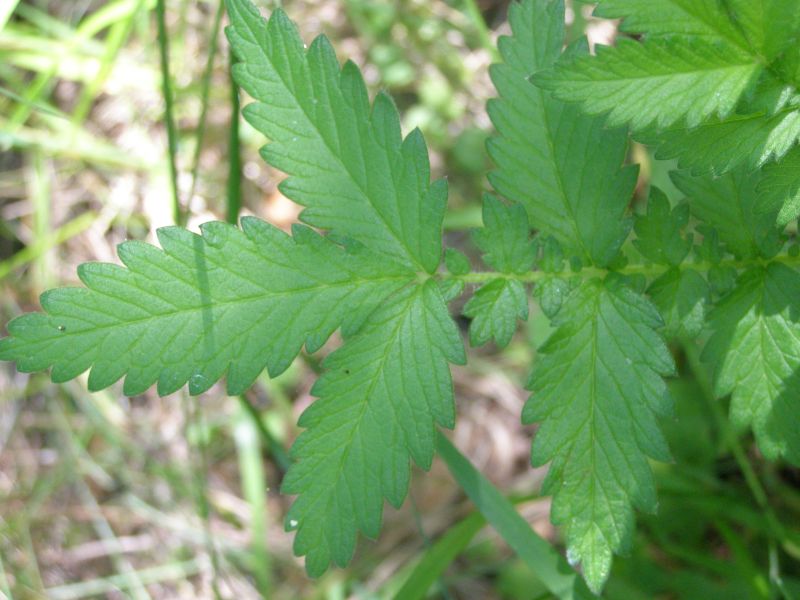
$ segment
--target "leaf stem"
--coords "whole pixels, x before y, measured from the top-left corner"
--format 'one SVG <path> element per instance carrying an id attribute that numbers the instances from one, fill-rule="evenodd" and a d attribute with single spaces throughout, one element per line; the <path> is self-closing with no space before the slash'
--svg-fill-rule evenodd
<path id="1" fill-rule="evenodd" d="M 608 269 L 591 266 L 586 266 L 577 271 L 566 269 L 556 272 L 534 271 L 523 273 L 505 273 L 494 271 L 473 272 L 462 275 L 455 275 L 443 272 L 436 275 L 437 279 L 444 281 L 453 280 L 477 284 L 485 283 L 500 278 L 515 280 L 524 283 L 535 283 L 551 277 L 564 277 L 601 278 L 613 272 L 623 275 L 641 275 L 651 278 L 657 277 L 675 267 L 651 263 L 632 263 L 618 269 Z M 715 267 L 727 267 L 739 270 L 761 265 L 765 266 L 771 263 L 780 263 L 792 266 L 800 266 L 800 256 L 795 257 L 787 254 L 776 256 L 770 259 L 752 259 L 748 260 L 732 259 L 723 260 L 717 263 L 705 261 L 683 263 L 676 268 L 683 270 L 691 270 L 706 272 Z"/>

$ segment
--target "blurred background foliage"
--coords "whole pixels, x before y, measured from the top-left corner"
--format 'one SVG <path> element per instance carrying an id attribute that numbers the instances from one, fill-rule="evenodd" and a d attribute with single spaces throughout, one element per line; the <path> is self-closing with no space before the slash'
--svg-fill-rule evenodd
<path id="1" fill-rule="evenodd" d="M 88 394 L 85 378 L 56 387 L 44 374 L 24 375 L 0 364 L 0 598 L 83 598 L 327 598 L 548 598 L 543 587 L 474 509 L 438 461 L 427 476 L 416 472 L 408 501 L 400 512 L 387 507 L 384 531 L 378 542 L 362 541 L 352 566 L 311 582 L 291 552 L 291 537 L 281 526 L 290 499 L 277 494 L 298 415 L 311 401 L 309 390 L 319 367 L 319 355 L 310 355 L 277 379 L 261 378 L 244 399 L 228 398 L 220 386 L 193 400 L 186 395 L 123 397 L 120 385 L 100 393 Z M 221 29 L 226 20 L 217 0 L 0 0 L 0 322 L 37 307 L 37 296 L 48 287 L 77 283 L 76 266 L 88 260 L 115 261 L 115 245 L 126 239 L 154 240 L 154 230 L 181 217 L 189 227 L 226 216 L 226 198 L 241 199 L 241 214 L 256 214 L 288 229 L 299 211 L 276 190 L 281 177 L 257 157 L 262 138 L 237 118 L 237 98 L 230 85 L 228 50 Z M 785 597 L 800 596 L 800 472 L 761 460 L 751 441 L 728 428 L 724 406 L 711 400 L 707 369 L 696 356 L 678 356 L 682 375 L 671 382 L 678 418 L 665 424 L 676 462 L 655 465 L 661 501 L 659 516 L 641 516 L 635 544 L 627 558 L 615 561 L 607 598 L 770 598 L 770 579 L 781 578 Z M 400 107 L 406 131 L 420 126 L 431 146 L 434 174 L 449 177 L 451 188 L 446 240 L 474 257 L 468 230 L 480 225 L 480 201 L 489 164 L 482 146 L 491 129 L 483 106 L 493 94 L 488 75 L 497 36 L 506 32 L 507 0 L 296 0 L 283 3 L 307 40 L 325 32 L 342 58 L 356 61 L 372 90 L 389 89 Z M 529 323 L 503 353 L 491 347 L 471 351 L 469 365 L 453 369 L 460 417 L 453 441 L 507 495 L 540 535 L 560 544 L 548 518 L 549 501 L 536 495 L 544 472 L 529 468 L 530 437 L 535 431 L 518 423 L 532 351 L 548 334 L 547 321 L 534 309 Z M 614 23 L 592 21 L 588 6 L 567 4 L 571 38 L 587 30 L 593 42 L 613 39 Z M 638 199 L 652 180 L 668 188 L 667 168 L 638 147 L 632 153 L 643 165 Z M 158 14 L 163 15 L 164 38 L 157 37 Z M 174 128 L 165 127 L 167 98 Z M 167 85 L 162 80 L 168 42 Z M 264 10 L 277 4 L 257 1 Z"/>

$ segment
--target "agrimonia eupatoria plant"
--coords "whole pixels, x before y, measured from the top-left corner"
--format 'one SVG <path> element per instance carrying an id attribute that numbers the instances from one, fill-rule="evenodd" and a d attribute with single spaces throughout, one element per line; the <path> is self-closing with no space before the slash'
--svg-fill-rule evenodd
<path id="1" fill-rule="evenodd" d="M 225 376 L 229 394 L 242 394 L 265 367 L 273 377 L 288 367 L 303 347 L 314 353 L 339 328 L 344 342 L 324 360 L 324 371 L 311 392 L 317 399 L 303 414 L 282 492 L 296 496 L 286 526 L 296 531 L 294 546 L 312 576 L 351 560 L 358 532 L 374 538 L 379 533 L 384 499 L 399 507 L 408 491 L 411 461 L 428 470 L 434 456 L 436 427 L 453 428 L 456 414 L 449 365 L 466 362 L 462 339 L 446 306 L 469 286 L 475 291 L 465 306 L 472 344 L 508 344 L 520 320 L 527 319 L 530 291 L 555 328 L 533 364 L 523 421 L 540 424 L 531 450 L 533 465 L 550 464 L 542 492 L 553 495 L 552 520 L 564 533 L 571 562 L 580 564 L 591 590 L 601 591 L 614 555 L 631 543 L 635 509 L 654 512 L 657 500 L 649 460 L 671 460 L 657 420 L 670 415 L 671 403 L 664 380 L 676 371 L 667 340 L 704 344 L 704 356 L 713 366 L 717 396 L 732 395 L 730 419 L 739 427 L 750 426 L 765 457 L 800 464 L 800 263 L 794 238 L 787 231 L 800 212 L 800 2 L 784 0 L 603 0 L 595 13 L 622 20 L 621 31 L 638 34 L 590 54 L 585 39 L 563 49 L 564 0 L 525 0 L 510 7 L 511 36 L 499 39 L 502 62 L 491 69 L 498 96 L 487 106 L 496 131 L 487 148 L 497 168 L 488 176 L 496 194 L 484 198 L 484 227 L 473 235 L 488 270 L 474 272 L 463 254 L 442 250 L 442 225 L 448 195 L 445 181 L 431 182 L 426 145 L 419 130 L 402 137 L 396 107 L 384 92 L 371 101 L 355 64 L 340 66 L 328 41 L 320 36 L 307 48 L 282 10 L 264 20 L 249 0 L 228 0 L 228 39 L 238 59 L 235 80 L 255 101 L 244 109 L 245 118 L 270 141 L 261 152 L 267 162 L 288 174 L 281 192 L 305 208 L 290 236 L 257 218 L 242 218 L 241 229 L 218 222 L 205 224 L 200 236 L 176 227 L 158 230 L 159 247 L 128 241 L 118 248 L 123 266 L 89 263 L 78 270 L 85 287 L 50 290 L 40 297 L 44 313 L 22 315 L 8 324 L 9 337 L 0 340 L 0 356 L 27 372 L 50 368 L 53 382 L 64 382 L 90 369 L 89 388 L 98 391 L 124 377 L 124 394 L 137 395 L 155 383 L 161 395 L 187 387 L 197 395 Z M 643 213 L 629 210 L 639 167 L 624 165 L 632 138 L 655 147 L 657 156 L 679 161 L 672 180 L 683 197 L 671 199 L 653 187 Z"/>

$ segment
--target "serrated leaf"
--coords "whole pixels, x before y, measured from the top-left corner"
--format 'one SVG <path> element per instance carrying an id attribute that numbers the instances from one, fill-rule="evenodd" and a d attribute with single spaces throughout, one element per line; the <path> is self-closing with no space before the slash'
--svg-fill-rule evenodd
<path id="1" fill-rule="evenodd" d="M 748 42 L 737 27 L 732 23 L 719 0 L 600 0 L 594 14 L 598 17 L 613 19 L 622 19 L 621 31 L 635 33 L 645 33 L 648 37 L 681 35 L 702 37 L 712 42 L 723 40 L 743 49 L 749 49 Z"/>
<path id="2" fill-rule="evenodd" d="M 554 495 L 550 518 L 565 531 L 570 562 L 581 562 L 588 585 L 597 594 L 609 574 L 613 554 L 630 547 L 634 519 L 633 508 L 652 512 L 656 506 L 656 493 L 648 457 L 667 461 L 669 452 L 655 417 L 669 415 L 672 406 L 662 376 L 674 373 L 672 357 L 656 330 L 662 323 L 657 310 L 646 299 L 617 281 L 587 280 L 574 289 L 552 323 L 557 329 L 540 349 L 531 379 L 532 395 L 524 407 L 523 420 L 527 423 L 540 422 L 533 444 L 532 461 L 535 466 L 551 463 L 541 492 Z"/>
<path id="3" fill-rule="evenodd" d="M 445 263 L 448 270 L 451 274 L 458 276 L 468 274 L 471 270 L 471 265 L 468 257 L 459 251 L 453 248 L 447 248 L 445 254 Z"/>
<path id="4" fill-rule="evenodd" d="M 678 158 L 680 167 L 699 172 L 710 171 L 716 174 L 723 174 L 737 167 L 760 167 L 765 164 L 783 158 L 800 140 L 800 111 L 795 107 L 790 107 L 773 114 L 762 113 L 747 115 L 735 115 L 725 119 L 714 118 L 692 128 L 681 126 L 671 128 L 655 133 L 646 133 L 638 137 L 641 141 L 657 147 L 656 157 L 660 159 Z"/>
<path id="5" fill-rule="evenodd" d="M 138 395 L 157 381 L 159 394 L 173 393 L 188 381 L 191 394 L 203 392 L 226 373 L 228 393 L 241 394 L 266 366 L 272 376 L 286 369 L 305 343 L 310 350 L 318 349 L 338 326 L 352 332 L 382 300 L 416 277 L 402 266 L 365 251 L 349 253 L 306 228 L 297 227 L 293 238 L 255 217 L 242 220 L 244 231 L 223 223 L 206 223 L 201 236 L 173 227 L 158 230 L 162 250 L 142 242 L 125 242 L 118 247 L 119 256 L 126 268 L 114 264 L 88 263 L 79 267 L 79 275 L 86 288 L 62 288 L 43 293 L 41 301 L 46 314 L 28 313 L 8 323 L 10 337 L 0 340 L 0 360 L 16 360 L 19 371 L 28 372 L 52 368 L 53 382 L 66 382 L 90 368 L 89 389 L 102 390 L 125 375 L 124 394 Z"/>
<path id="6" fill-rule="evenodd" d="M 689 208 L 687 204 L 680 204 L 671 210 L 669 201 L 665 194 L 657 188 L 651 187 L 646 214 L 638 216 L 635 223 L 635 231 L 638 238 L 633 242 L 635 246 L 644 257 L 658 264 L 677 266 L 686 258 L 692 246 L 692 238 L 684 236 L 682 232 L 688 224 L 689 216 Z"/>
<path id="7" fill-rule="evenodd" d="M 777 226 L 783 227 L 800 216 L 800 146 L 788 153 L 784 160 L 766 167 L 763 172 L 763 177 L 758 186 L 759 197 L 756 210 L 760 213 L 777 214 Z"/>
<path id="8" fill-rule="evenodd" d="M 796 0 L 725 0 L 733 16 L 741 27 L 748 39 L 752 48 L 768 60 L 772 60 L 791 44 L 798 41 L 800 22 L 800 6 Z"/>
<path id="9" fill-rule="evenodd" d="M 663 333 L 667 339 L 677 339 L 687 337 L 691 339 L 699 335 L 703 328 L 705 323 L 706 308 L 710 294 L 709 286 L 705 279 L 696 271 L 691 269 L 681 270 L 677 268 L 671 268 L 653 281 L 647 289 L 647 293 L 653 303 L 658 309 L 665 323 Z"/>
<path id="10" fill-rule="evenodd" d="M 274 10 L 268 24 L 248 0 L 226 0 L 232 25 L 225 30 L 239 62 L 234 67 L 235 81 L 256 100 L 243 109 L 246 120 L 272 141 L 261 150 L 266 161 L 291 176 L 279 186 L 285 196 L 306 207 L 300 217 L 307 223 L 359 241 L 367 246 L 417 270 L 434 272 L 441 258 L 441 231 L 447 193 L 443 180 L 431 185 L 427 149 L 418 129 L 402 140 L 398 112 L 387 94 L 379 94 L 371 108 L 362 76 L 353 62 L 340 69 L 334 50 L 324 36 L 318 37 L 306 51 L 296 29 L 282 10 Z"/>
<path id="11" fill-rule="evenodd" d="M 520 204 L 506 205 L 496 198 L 488 195 L 483 198 L 483 228 L 473 231 L 473 239 L 482 252 L 484 262 L 498 271 L 509 274 L 523 274 L 531 270 L 537 254 L 537 247 L 531 237 L 525 210 Z"/>
<path id="12" fill-rule="evenodd" d="M 558 312 L 573 286 L 571 282 L 560 277 L 554 276 L 542 278 L 537 284 L 534 289 L 534 294 L 538 301 L 540 307 L 545 315 L 552 320 Z"/>
<path id="13" fill-rule="evenodd" d="M 568 255 L 578 255 L 604 267 L 614 259 L 630 230 L 631 222 L 624 215 L 636 182 L 636 167 L 621 168 L 627 149 L 627 137 L 624 130 L 607 128 L 602 119 L 584 116 L 574 106 L 566 106 L 529 82 L 531 75 L 548 68 L 557 60 L 564 38 L 564 4 L 561 0 L 540 1 L 528 0 L 522 3 L 512 3 L 509 15 L 513 36 L 500 38 L 499 47 L 504 63 L 492 66 L 491 75 L 500 97 L 489 101 L 488 112 L 499 135 L 489 140 L 487 147 L 498 168 L 488 176 L 498 194 L 525 206 L 531 227 L 557 239 Z M 586 54 L 586 46 L 584 41 L 568 49 L 569 54 Z"/>
<path id="14" fill-rule="evenodd" d="M 296 460 L 283 481 L 282 493 L 299 495 L 286 516 L 287 529 L 296 529 L 294 552 L 306 556 L 306 567 L 311 576 L 321 575 L 331 562 L 343 566 L 351 559 L 358 531 L 372 538 L 379 533 L 384 498 L 399 507 L 407 493 L 411 457 L 421 468 L 430 469 L 433 453 L 435 425 L 453 428 L 455 413 L 448 361 L 463 364 L 465 357 L 460 335 L 434 282 L 430 281 L 424 285 L 408 287 L 385 301 L 362 328 L 324 361 L 325 372 L 311 391 L 318 399 L 302 414 L 299 425 L 306 428 L 292 447 L 291 454 Z"/>
<path id="15" fill-rule="evenodd" d="M 661 128 L 681 122 L 692 128 L 711 116 L 725 117 L 732 112 L 743 93 L 761 70 L 761 64 L 751 55 L 724 43 L 712 44 L 699 38 L 649 38 L 642 43 L 624 38 L 619 39 L 616 47 L 597 46 L 595 56 L 580 56 L 560 61 L 553 69 L 534 76 L 535 83 L 553 92 L 562 101 L 579 102 L 586 113 L 607 115 L 610 126 L 628 125 L 638 131 L 653 126 Z"/>
<path id="16" fill-rule="evenodd" d="M 798 392 L 797 377 L 800 367 L 800 274 L 788 266 L 774 262 L 764 267 L 751 268 L 740 276 L 735 287 L 710 314 L 710 324 L 714 331 L 702 355 L 715 367 L 715 393 L 720 397 L 732 394 L 731 419 L 738 427 L 751 426 L 761 451 L 771 460 L 782 456 L 800 466 L 800 396 Z"/>
<path id="17" fill-rule="evenodd" d="M 692 176 L 682 172 L 671 172 L 672 180 L 681 191 L 688 196 L 691 212 L 702 221 L 716 229 L 720 239 L 731 253 L 739 257 L 748 259 L 760 256 L 770 258 L 778 252 L 782 244 L 779 230 L 775 225 L 777 212 L 767 213 L 758 211 L 758 196 L 757 188 L 761 177 L 759 173 L 754 173 L 739 169 L 716 178 L 710 175 Z"/>
<path id="18" fill-rule="evenodd" d="M 528 301 L 525 288 L 518 280 L 499 278 L 488 283 L 477 290 L 464 307 L 464 314 L 472 320 L 469 327 L 470 343 L 474 346 L 481 346 L 493 338 L 501 349 L 508 345 L 517 328 L 517 320 L 528 320 Z"/>

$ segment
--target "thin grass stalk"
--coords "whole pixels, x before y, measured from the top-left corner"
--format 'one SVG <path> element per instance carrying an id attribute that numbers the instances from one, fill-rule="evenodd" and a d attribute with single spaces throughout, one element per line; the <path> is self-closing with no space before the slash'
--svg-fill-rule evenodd
<path id="1" fill-rule="evenodd" d="M 176 158 L 178 145 L 177 132 L 174 119 L 173 98 L 173 93 L 169 65 L 169 45 L 166 25 L 165 6 L 165 0 L 156 0 L 156 13 L 158 32 L 158 40 L 162 81 L 162 94 L 164 98 L 165 111 L 164 119 L 167 132 L 168 152 L 168 159 L 172 201 L 173 220 L 176 225 L 183 225 L 185 218 L 180 204 Z"/>
<path id="2" fill-rule="evenodd" d="M 209 50 L 201 82 L 201 110 L 198 122 L 194 154 L 192 162 L 190 191 L 188 195 L 189 201 L 194 197 L 198 181 L 200 158 L 203 146 L 206 128 L 210 91 L 210 85 L 213 73 L 214 60 L 218 47 L 218 40 L 224 9 L 224 0 L 220 0 L 213 22 L 209 39 Z"/>

